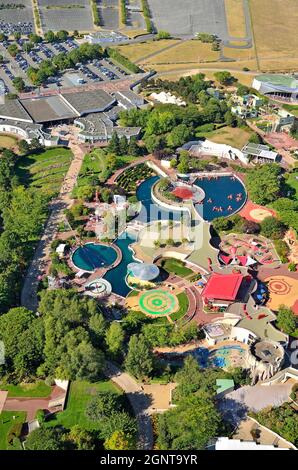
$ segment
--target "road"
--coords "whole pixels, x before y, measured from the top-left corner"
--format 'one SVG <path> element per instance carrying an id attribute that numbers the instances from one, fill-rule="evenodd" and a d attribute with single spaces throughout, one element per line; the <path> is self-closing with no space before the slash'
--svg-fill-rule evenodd
<path id="1" fill-rule="evenodd" d="M 21 295 L 21 305 L 26 308 L 33 311 L 37 310 L 38 304 L 38 300 L 37 293 L 40 276 L 44 274 L 49 261 L 50 247 L 56 233 L 59 224 L 63 218 L 63 211 L 72 204 L 71 193 L 75 185 L 81 166 L 85 152 L 80 146 L 70 142 L 70 148 L 74 155 L 72 162 L 66 175 L 58 197 L 52 201 L 49 208 L 50 214 L 45 227 L 43 235 L 36 248 L 31 264 L 28 269 L 25 278 Z"/>
<path id="2" fill-rule="evenodd" d="M 130 402 L 136 417 L 138 426 L 138 449 L 143 450 L 151 450 L 153 446 L 153 433 L 149 409 L 150 405 L 150 398 L 144 392 L 140 384 L 139 384 L 128 374 L 122 371 L 115 365 L 107 360 L 106 365 L 105 375 L 111 379 L 116 384 L 125 392 Z"/>

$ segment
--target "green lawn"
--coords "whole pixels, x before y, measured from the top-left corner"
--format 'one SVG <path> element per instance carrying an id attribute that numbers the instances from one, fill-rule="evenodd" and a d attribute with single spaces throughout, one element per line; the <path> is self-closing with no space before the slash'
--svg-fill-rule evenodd
<path id="1" fill-rule="evenodd" d="M 295 173 L 291 173 L 289 177 L 286 181 L 287 185 L 288 185 L 296 191 L 295 196 L 298 200 L 298 179 L 296 179 L 296 177 L 298 178 L 298 172 L 293 172 Z"/>
<path id="2" fill-rule="evenodd" d="M 176 276 L 185 277 L 193 274 L 193 271 L 185 266 L 183 262 L 178 260 L 172 259 L 166 259 L 162 261 L 162 266 L 168 273 L 172 273 L 178 275 Z"/>
<path id="3" fill-rule="evenodd" d="M 18 447 L 13 447 L 8 445 L 7 441 L 7 437 L 11 429 L 15 423 L 21 423 L 25 422 L 26 417 L 26 413 L 17 411 L 16 412 L 12 411 L 3 411 L 0 415 L 0 450 L 17 450 Z M 15 416 L 15 419 L 13 419 L 13 416 Z"/>
<path id="4" fill-rule="evenodd" d="M 125 166 L 134 161 L 137 157 L 128 156 L 124 156 L 110 157 L 106 151 L 102 149 L 96 149 L 91 152 L 85 155 L 80 172 L 78 181 L 78 185 L 82 186 L 90 184 L 94 179 L 99 179 L 105 181 L 109 177 L 111 173 L 117 169 Z"/>
<path id="5" fill-rule="evenodd" d="M 182 318 L 186 313 L 188 309 L 189 303 L 189 301 L 187 295 L 183 292 L 177 295 L 177 296 L 179 303 L 179 310 L 176 312 L 170 315 L 171 320 L 176 321 Z"/>
<path id="6" fill-rule="evenodd" d="M 99 391 L 109 391 L 120 394 L 123 393 L 110 381 L 104 381 L 96 383 L 91 383 L 84 381 L 76 381 L 71 383 L 68 397 L 66 405 L 66 409 L 62 412 L 55 414 L 51 420 L 45 422 L 45 426 L 54 426 L 61 425 L 67 429 L 68 429 L 77 424 L 83 429 L 92 430 L 100 429 L 100 423 L 93 422 L 86 418 L 84 413 L 88 401 Z"/>
<path id="7" fill-rule="evenodd" d="M 16 173 L 19 178 L 21 183 L 27 186 L 29 185 L 38 189 L 51 196 L 59 192 L 63 180 L 68 170 L 71 161 L 73 157 L 71 150 L 60 147 L 55 147 L 39 152 L 38 153 L 20 157 L 16 166 Z"/>
<path id="8" fill-rule="evenodd" d="M 39 382 L 29 384 L 7 385 L 0 385 L 0 389 L 8 392 L 8 397 L 30 397 L 34 398 L 36 397 L 40 398 L 49 396 L 51 392 L 51 387 L 47 385 L 41 381 L 37 381 Z"/>

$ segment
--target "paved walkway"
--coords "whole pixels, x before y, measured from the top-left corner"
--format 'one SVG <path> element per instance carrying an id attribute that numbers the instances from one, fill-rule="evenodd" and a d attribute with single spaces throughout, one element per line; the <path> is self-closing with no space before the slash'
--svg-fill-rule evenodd
<path id="1" fill-rule="evenodd" d="M 39 281 L 39 277 L 45 273 L 49 262 L 50 246 L 57 231 L 57 227 L 63 218 L 63 211 L 72 204 L 71 193 L 76 183 L 85 153 L 84 147 L 75 144 L 71 142 L 69 146 L 72 151 L 74 156 L 61 188 L 61 190 L 57 198 L 52 201 L 49 208 L 50 215 L 46 224 L 43 235 L 36 249 L 30 266 L 27 271 L 21 295 L 21 305 L 33 311 L 37 309 L 38 303 L 37 293 Z"/>
<path id="2" fill-rule="evenodd" d="M 62 389 L 57 386 L 54 386 L 50 396 L 45 398 L 24 398 L 26 397 L 18 398 L 7 398 L 3 407 L 3 411 L 25 411 L 27 414 L 26 418 L 26 422 L 29 422 L 35 419 L 36 413 L 39 410 L 44 410 L 50 412 L 54 412 L 58 409 L 49 407 L 49 402 L 53 400 L 64 397 L 66 392 Z"/>
<path id="3" fill-rule="evenodd" d="M 144 450 L 151 450 L 153 446 L 153 434 L 150 416 L 150 407 L 151 401 L 149 396 L 144 393 L 142 386 L 135 381 L 129 374 L 123 372 L 111 362 L 107 362 L 105 374 L 108 377 L 122 389 L 123 389 L 127 396 L 135 413 L 138 425 L 138 431 L 139 435 L 138 448 Z"/>

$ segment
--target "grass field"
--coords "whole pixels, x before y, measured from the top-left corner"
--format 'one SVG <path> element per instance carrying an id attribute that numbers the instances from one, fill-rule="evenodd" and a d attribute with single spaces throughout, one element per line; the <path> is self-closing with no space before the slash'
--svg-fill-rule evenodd
<path id="1" fill-rule="evenodd" d="M 45 150 L 41 152 L 21 157 L 18 161 L 17 166 L 16 173 L 22 184 L 39 189 L 47 195 L 51 196 L 59 192 L 61 184 L 68 169 L 73 156 L 71 150 L 64 148 L 58 147 Z"/>
<path id="2" fill-rule="evenodd" d="M 230 36 L 237 37 L 246 37 L 246 30 L 245 19 L 242 0 L 225 0 L 225 5 L 226 13 L 227 17 L 228 29 Z"/>
<path id="3" fill-rule="evenodd" d="M 78 187 L 82 186 L 87 185 L 95 178 L 102 180 L 106 180 L 110 174 L 110 170 L 115 170 L 129 164 L 135 160 L 135 157 L 124 155 L 126 156 L 117 156 L 116 158 L 115 167 L 111 168 L 111 162 L 109 162 L 107 154 L 101 149 L 96 149 L 91 152 L 85 155 L 81 169 L 79 174 L 78 183 Z"/>
<path id="4" fill-rule="evenodd" d="M 16 412 L 12 411 L 3 411 L 0 415 L 0 450 L 16 450 L 19 448 L 15 448 L 8 445 L 7 441 L 7 437 L 11 429 L 15 423 L 24 423 L 26 418 L 26 413 L 17 411 Z M 12 418 L 15 417 L 15 419 Z"/>
<path id="5" fill-rule="evenodd" d="M 167 47 L 174 44 L 178 44 L 181 42 L 178 40 L 172 40 L 170 39 L 168 40 L 148 41 L 137 44 L 126 45 L 118 46 L 117 48 L 120 53 L 129 58 L 132 62 L 136 62 L 141 61 L 141 59 L 151 54 L 156 53 L 161 51 Z"/>
<path id="6" fill-rule="evenodd" d="M 47 385 L 44 382 L 40 381 L 35 383 L 29 384 L 23 383 L 25 384 L 11 385 L 0 385 L 0 389 L 8 392 L 8 397 L 33 397 L 31 398 L 40 397 L 38 398 L 44 397 L 48 397 L 51 392 L 51 387 Z"/>
<path id="7" fill-rule="evenodd" d="M 210 139 L 216 143 L 223 144 L 227 144 L 237 148 L 241 150 L 246 143 L 247 143 L 249 138 L 252 133 L 249 128 L 233 128 L 227 126 L 207 133 L 205 132 L 201 134 L 197 134 L 197 137 L 205 137 L 208 139 Z"/>
<path id="8" fill-rule="evenodd" d="M 162 261 L 162 267 L 169 273 L 173 273 L 181 277 L 185 277 L 193 273 L 193 271 L 185 266 L 184 265 L 181 261 L 173 259 L 166 259 Z"/>
<path id="9" fill-rule="evenodd" d="M 68 399 L 66 405 L 66 409 L 62 412 L 56 414 L 48 421 L 44 424 L 49 427 L 61 425 L 69 430 L 72 426 L 77 425 L 84 429 L 91 430 L 95 430 L 100 429 L 100 423 L 91 421 L 85 416 L 85 412 L 86 406 L 90 399 L 99 391 L 109 391 L 120 394 L 123 393 L 110 381 L 104 381 L 96 383 L 91 383 L 84 381 L 75 381 L 71 383 Z"/>
<path id="10" fill-rule="evenodd" d="M 250 7 L 251 13 L 257 52 L 261 68 L 268 69 L 274 68 L 284 70 L 291 66 L 291 62 L 284 61 L 286 59 L 297 58 L 298 42 L 297 27 L 298 29 L 298 12 L 296 0 L 250 0 Z M 274 59 L 269 62 L 263 59 Z M 297 68 L 297 59 L 296 61 L 296 70 Z"/>
<path id="11" fill-rule="evenodd" d="M 219 56 L 219 51 L 212 51 L 210 44 L 205 44 L 197 40 L 190 40 L 188 41 L 181 41 L 174 47 L 168 50 L 161 52 L 147 60 L 144 61 L 144 63 L 149 64 L 167 64 L 192 63 L 196 63 L 213 62 L 218 60 Z"/>
<path id="12" fill-rule="evenodd" d="M 291 173 L 289 177 L 286 182 L 287 182 L 287 186 L 288 185 L 296 191 L 296 192 L 295 196 L 297 200 L 298 198 L 298 179 L 295 178 L 298 178 L 298 170 L 297 172 Z"/>
<path id="13" fill-rule="evenodd" d="M 4 134 L 0 134 L 0 148 L 10 149 L 15 147 L 17 143 L 18 139 L 13 136 Z"/>
<path id="14" fill-rule="evenodd" d="M 179 303 L 179 310 L 176 312 L 170 315 L 170 317 L 172 321 L 176 321 L 184 317 L 184 316 L 187 312 L 189 305 L 189 301 L 187 295 L 183 292 L 177 295 L 177 296 Z"/>

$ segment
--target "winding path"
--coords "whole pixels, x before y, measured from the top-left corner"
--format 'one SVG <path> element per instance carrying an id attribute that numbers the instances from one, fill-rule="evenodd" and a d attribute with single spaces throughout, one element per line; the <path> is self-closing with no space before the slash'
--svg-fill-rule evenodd
<path id="1" fill-rule="evenodd" d="M 114 364 L 108 361 L 106 361 L 105 375 L 111 379 L 116 384 L 126 393 L 136 417 L 138 426 L 138 449 L 143 450 L 150 450 L 153 446 L 153 433 L 149 409 L 150 407 L 150 397 L 144 393 L 141 385 L 136 382 L 130 375 L 122 371 Z"/>

